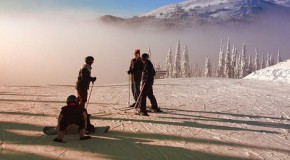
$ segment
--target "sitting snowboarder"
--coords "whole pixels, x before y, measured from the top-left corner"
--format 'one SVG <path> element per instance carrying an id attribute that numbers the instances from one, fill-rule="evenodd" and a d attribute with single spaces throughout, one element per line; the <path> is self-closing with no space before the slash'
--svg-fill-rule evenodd
<path id="1" fill-rule="evenodd" d="M 60 114 L 58 118 L 57 135 L 57 137 L 53 140 L 56 142 L 62 142 L 63 140 L 64 134 L 72 133 L 76 133 L 79 132 L 80 136 L 80 140 L 86 140 L 91 138 L 90 136 L 86 136 L 85 134 L 86 132 L 85 128 L 86 124 L 86 113 L 83 107 L 80 107 L 77 102 L 77 97 L 73 95 L 70 95 L 67 99 L 66 103 L 68 104 L 62 108 Z"/>

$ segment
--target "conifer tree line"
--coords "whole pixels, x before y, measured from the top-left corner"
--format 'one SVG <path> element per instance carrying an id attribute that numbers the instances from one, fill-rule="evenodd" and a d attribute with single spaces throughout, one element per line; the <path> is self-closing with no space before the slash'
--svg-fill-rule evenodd
<path id="1" fill-rule="evenodd" d="M 275 60 L 273 57 L 270 53 L 267 54 L 266 61 L 263 53 L 261 57 L 258 55 L 260 55 L 257 48 L 255 48 L 255 52 L 253 53 L 248 52 L 246 47 L 246 43 L 243 44 L 241 51 L 233 44 L 232 46 L 229 37 L 226 44 L 226 49 L 224 49 L 224 44 L 222 38 L 221 41 L 219 55 L 217 70 L 215 71 L 215 75 L 209 74 L 207 70 L 211 70 L 214 74 L 214 70 L 209 69 L 205 70 L 205 74 L 204 74 L 207 78 L 207 75 L 219 77 L 230 78 L 238 78 L 236 79 L 242 78 L 256 71 L 276 64 L 281 62 L 280 51 L 278 50 L 277 58 Z M 208 62 L 205 63 L 205 68 L 208 68 L 212 65 Z"/>
<path id="2" fill-rule="evenodd" d="M 190 77 L 191 75 L 190 65 L 189 60 L 189 52 L 186 45 L 184 47 L 182 51 L 182 49 L 180 40 L 179 38 L 177 44 L 175 54 L 173 57 L 173 52 L 171 48 L 169 48 L 165 63 L 166 77 L 169 78 L 182 78 Z"/>
<path id="3" fill-rule="evenodd" d="M 178 39 L 176 49 L 174 52 L 171 48 L 169 48 L 164 65 L 160 65 L 160 62 L 154 64 L 156 70 L 161 70 L 166 71 L 166 78 L 176 78 L 199 77 L 213 77 L 234 78 L 238 79 L 243 78 L 251 73 L 264 68 L 277 64 L 281 61 L 280 51 L 278 49 L 277 57 L 273 58 L 274 56 L 269 53 L 265 56 L 264 54 L 260 54 L 257 48 L 252 53 L 247 50 L 247 45 L 245 42 L 241 48 L 241 49 L 237 48 L 235 44 L 231 44 L 229 37 L 225 45 L 223 39 L 221 39 L 219 51 L 219 56 L 217 66 L 213 65 L 209 56 L 205 60 L 205 65 L 201 66 L 197 63 L 194 65 L 189 62 L 189 52 L 186 45 L 182 48 L 180 39 Z M 151 51 L 149 46 L 149 52 L 151 56 Z"/>

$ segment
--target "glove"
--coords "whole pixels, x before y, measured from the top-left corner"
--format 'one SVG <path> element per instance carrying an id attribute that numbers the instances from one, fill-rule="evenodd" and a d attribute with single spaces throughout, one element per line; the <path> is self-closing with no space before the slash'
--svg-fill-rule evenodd
<path id="1" fill-rule="evenodd" d="M 93 77 L 92 80 L 92 82 L 95 82 L 97 78 L 95 77 Z"/>
<path id="2" fill-rule="evenodd" d="M 131 70 L 128 70 L 127 73 L 130 74 L 132 73 Z"/>

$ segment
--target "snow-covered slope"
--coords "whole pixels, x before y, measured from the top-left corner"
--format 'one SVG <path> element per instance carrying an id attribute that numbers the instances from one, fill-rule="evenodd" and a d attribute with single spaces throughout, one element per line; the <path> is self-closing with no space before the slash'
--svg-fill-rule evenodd
<path id="1" fill-rule="evenodd" d="M 286 82 L 290 83 L 290 60 L 289 60 L 282 62 L 270 67 L 265 68 L 252 73 L 253 74 L 251 74 L 244 78 L 246 79 L 255 79 L 262 80 L 273 81 Z"/>
<path id="2" fill-rule="evenodd" d="M 191 79 L 178 79 L 156 80 L 154 87 L 154 92 L 160 107 L 165 113 L 152 113 L 147 117 L 134 115 L 134 110 L 127 108 L 128 94 L 128 84 L 97 86 L 93 90 L 88 111 L 92 116 L 91 123 L 97 126 L 110 125 L 111 129 L 108 134 L 95 134 L 92 139 L 85 141 L 80 141 L 78 135 L 66 135 L 64 139 L 67 143 L 58 144 L 51 140 L 56 136 L 47 136 L 42 133 L 43 126 L 57 124 L 57 117 L 64 103 L 67 96 L 76 92 L 74 86 L 0 87 L 0 160 L 134 160 L 191 160 L 195 159 L 204 160 L 248 160 L 252 159 L 263 160 L 290 160 L 290 106 L 290 92 L 288 83 L 276 83 L 265 81 L 226 79 L 219 79 L 193 78 Z"/>
<path id="3" fill-rule="evenodd" d="M 157 9 L 139 16 L 137 16 L 128 19 L 116 17 L 110 15 L 102 16 L 101 20 L 107 23 L 113 23 L 133 25 L 142 26 L 145 24 L 151 25 L 149 26 L 155 25 L 158 27 L 162 26 L 165 28 L 189 28 L 207 24 L 220 24 L 222 25 L 235 23 L 239 22 L 244 23 L 254 23 L 259 20 L 263 20 L 268 21 L 272 24 L 274 20 L 290 21 L 289 16 L 290 18 L 290 0 L 188 0 L 186 1 L 161 7 Z"/>
<path id="4" fill-rule="evenodd" d="M 290 5 L 290 0 L 188 0 L 183 2 L 162 7 L 142 15 L 146 17 L 148 16 L 160 19 L 164 19 L 181 18 L 193 20 L 196 19 L 200 20 L 213 21 L 228 21 L 239 20 L 241 21 L 248 20 L 248 18 L 256 15 L 263 11 L 275 8 L 280 9 L 284 9 Z"/>
<path id="5" fill-rule="evenodd" d="M 266 1 L 277 4 L 277 5 L 281 5 L 286 7 L 290 7 L 290 0 L 264 0 Z"/>

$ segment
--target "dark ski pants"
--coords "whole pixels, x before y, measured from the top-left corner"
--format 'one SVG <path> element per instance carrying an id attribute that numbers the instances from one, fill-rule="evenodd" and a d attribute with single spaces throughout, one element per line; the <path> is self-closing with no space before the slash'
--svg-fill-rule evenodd
<path id="1" fill-rule="evenodd" d="M 87 101 L 88 91 L 86 90 L 77 90 L 78 98 L 77 96 L 79 106 L 85 108 L 85 105 Z"/>
<path id="2" fill-rule="evenodd" d="M 152 85 L 148 85 L 147 87 L 146 85 L 141 94 L 140 108 L 140 111 L 144 113 L 147 113 L 146 108 L 146 98 L 148 97 L 151 103 L 151 108 L 154 109 L 158 109 L 158 105 L 155 97 L 153 93 L 153 87 Z"/>
<path id="3" fill-rule="evenodd" d="M 74 124 L 67 124 L 66 122 L 62 121 L 61 121 L 59 125 L 59 130 L 61 131 L 65 131 L 69 126 L 74 125 L 78 126 L 78 130 L 81 130 L 85 128 L 85 122 Z"/>
<path id="4" fill-rule="evenodd" d="M 58 126 L 60 131 L 65 131 L 69 126 L 73 125 L 78 126 L 78 129 L 81 130 L 85 128 L 86 120 L 85 122 L 85 117 L 83 117 L 83 116 L 78 119 L 73 119 L 73 120 L 69 118 L 73 118 L 68 116 L 70 115 L 64 115 L 60 114 L 58 118 Z M 79 117 L 74 117 L 77 118 Z"/>
<path id="5" fill-rule="evenodd" d="M 77 90 L 78 95 L 77 99 L 78 99 L 79 106 L 85 108 L 85 103 L 86 105 L 87 100 L 88 92 L 87 90 Z M 87 130 L 94 130 L 94 125 L 92 125 L 90 121 L 90 116 L 92 115 L 88 114 L 88 113 L 86 109 L 85 110 L 85 112 L 87 116 L 86 115 L 87 121 L 86 131 Z"/>
<path id="6" fill-rule="evenodd" d="M 142 82 L 138 81 L 134 81 L 133 79 L 131 86 L 132 92 L 135 102 L 136 102 L 140 93 L 140 83 Z"/>

